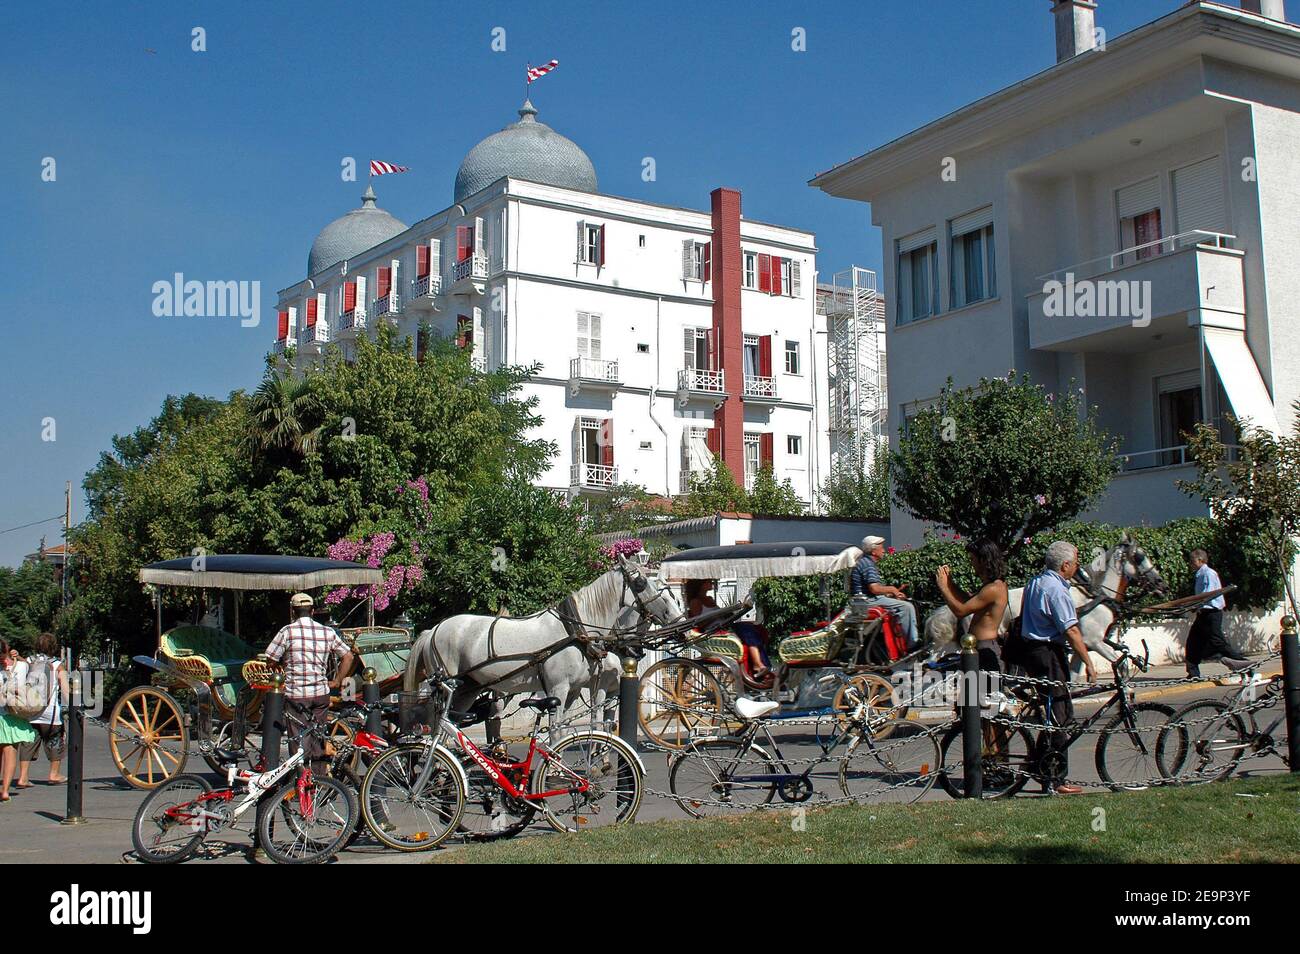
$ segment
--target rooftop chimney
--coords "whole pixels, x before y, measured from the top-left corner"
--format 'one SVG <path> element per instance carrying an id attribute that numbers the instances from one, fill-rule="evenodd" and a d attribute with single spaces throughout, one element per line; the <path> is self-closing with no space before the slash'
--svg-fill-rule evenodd
<path id="1" fill-rule="evenodd" d="M 1244 11 L 1262 15 L 1262 16 L 1282 21 L 1286 21 L 1285 6 L 1285 0 L 1242 0 L 1241 6 Z"/>
<path id="2" fill-rule="evenodd" d="M 1097 4 L 1091 0 L 1054 0 L 1053 14 L 1055 18 L 1057 59 L 1058 63 L 1094 49 L 1096 45 L 1095 21 Z"/>

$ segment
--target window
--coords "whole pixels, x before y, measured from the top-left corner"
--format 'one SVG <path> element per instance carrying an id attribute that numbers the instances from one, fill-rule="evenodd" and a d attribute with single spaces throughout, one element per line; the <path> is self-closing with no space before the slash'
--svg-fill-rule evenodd
<path id="1" fill-rule="evenodd" d="M 597 361 L 601 360 L 601 315 L 578 312 L 576 321 L 577 331 L 577 357 Z"/>
<path id="2" fill-rule="evenodd" d="M 792 271 L 793 262 L 788 259 L 779 259 L 779 265 L 781 278 L 780 285 L 785 295 L 791 295 L 793 286 Z"/>
<path id="3" fill-rule="evenodd" d="M 684 240 L 682 247 L 682 275 L 684 280 L 706 282 L 711 281 L 711 243 L 699 242 L 692 240 Z"/>
<path id="4" fill-rule="evenodd" d="M 798 456 L 802 454 L 802 437 L 798 435 L 787 435 L 787 454 L 794 456 Z"/>
<path id="5" fill-rule="evenodd" d="M 746 490 L 752 491 L 756 477 L 761 465 L 761 439 L 764 435 L 756 433 L 745 432 L 743 436 L 744 464 L 744 479 Z"/>
<path id="6" fill-rule="evenodd" d="M 800 368 L 800 347 L 798 341 L 790 340 L 786 340 L 784 350 L 784 361 L 785 373 L 793 375 L 798 375 L 801 373 Z"/>
<path id="7" fill-rule="evenodd" d="M 1121 249 L 1136 249 L 1131 258 L 1135 261 L 1141 261 L 1160 254 L 1161 248 L 1159 241 L 1163 237 L 1161 218 L 1161 186 L 1159 176 L 1117 190 L 1116 195 L 1117 214 L 1119 223 Z"/>
<path id="8" fill-rule="evenodd" d="M 757 254 L 746 250 L 743 254 L 743 276 L 742 283 L 744 288 L 753 289 L 757 288 Z"/>
<path id="9" fill-rule="evenodd" d="M 748 378 L 759 374 L 760 349 L 758 336 L 750 335 L 743 335 L 743 363 L 744 373 Z"/>
<path id="10" fill-rule="evenodd" d="M 579 263 L 590 264 L 601 266 L 605 264 L 605 229 L 604 225 L 590 223 L 578 221 L 578 240 L 577 259 Z"/>
<path id="11" fill-rule="evenodd" d="M 683 431 L 680 465 L 681 480 L 679 489 L 684 493 L 689 492 L 691 476 L 707 474 L 712 468 L 714 455 L 709 446 L 711 429 L 702 427 L 686 427 Z"/>
<path id="12" fill-rule="evenodd" d="M 1176 229 L 1179 234 L 1197 230 L 1219 232 L 1225 231 L 1227 223 L 1223 168 L 1219 157 L 1215 156 L 1175 170 L 1172 174 Z"/>
<path id="13" fill-rule="evenodd" d="M 801 297 L 801 269 L 798 261 L 762 253 L 745 252 L 743 258 L 743 286 L 776 295 L 795 297 Z"/>
<path id="14" fill-rule="evenodd" d="M 1185 372 L 1161 376 L 1155 379 L 1155 386 L 1158 398 L 1158 420 L 1160 448 L 1176 448 L 1187 443 L 1187 436 L 1201 420 L 1201 392 L 1199 370 L 1190 370 Z M 1138 467 L 1144 463 L 1149 466 L 1178 464 L 1178 453 L 1170 453 L 1144 461 L 1140 455 L 1136 460 Z"/>
<path id="15" fill-rule="evenodd" d="M 637 352 L 643 354 L 648 354 L 650 351 L 650 347 L 648 343 L 637 343 Z"/>
<path id="16" fill-rule="evenodd" d="M 898 289 L 897 322 L 902 324 L 928 317 L 938 313 L 939 307 L 939 293 L 937 259 L 937 241 L 934 237 L 934 230 L 930 229 L 925 233 L 900 241 L 897 259 L 897 285 Z"/>
<path id="17" fill-rule="evenodd" d="M 953 220 L 951 224 L 950 297 L 954 308 L 993 298 L 997 296 L 995 262 L 994 232 L 991 207 Z"/>
<path id="18" fill-rule="evenodd" d="M 460 348 L 473 350 L 474 338 L 474 323 L 471 316 L 457 315 L 455 345 Z"/>
<path id="19" fill-rule="evenodd" d="M 638 243 L 640 248 L 644 248 L 646 243 L 644 234 L 640 234 L 638 238 Z"/>
<path id="20" fill-rule="evenodd" d="M 476 248 L 476 230 L 474 226 L 461 225 L 456 227 L 457 256 L 456 261 L 462 262 L 474 255 Z"/>
<path id="21" fill-rule="evenodd" d="M 707 328 L 689 328 L 684 328 L 684 367 L 693 370 L 708 370 L 712 369 L 711 348 L 712 331 Z"/>

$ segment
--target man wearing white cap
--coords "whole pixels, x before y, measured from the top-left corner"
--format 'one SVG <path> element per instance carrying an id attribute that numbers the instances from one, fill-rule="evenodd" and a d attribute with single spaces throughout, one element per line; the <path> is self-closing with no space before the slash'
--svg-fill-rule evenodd
<path id="1" fill-rule="evenodd" d="M 330 690 L 339 688 L 341 677 L 337 675 L 333 681 L 327 679 L 327 664 L 332 655 L 341 660 L 337 673 L 345 673 L 351 670 L 352 653 L 337 631 L 318 622 L 312 617 L 313 601 L 311 595 L 299 593 L 292 597 L 290 603 L 295 619 L 279 631 L 266 650 L 266 656 L 273 662 L 283 664 L 285 675 L 285 696 L 286 710 L 300 719 L 324 724 L 329 715 Z M 307 757 L 311 760 L 313 771 L 324 771 L 323 746 L 315 736 L 308 736 L 306 741 Z"/>
<path id="2" fill-rule="evenodd" d="M 910 648 L 917 645 L 917 624 L 915 607 L 906 599 L 906 595 L 902 589 L 884 583 L 875 562 L 885 554 L 884 538 L 868 534 L 862 541 L 863 555 L 854 568 L 850 577 L 851 595 L 864 597 L 869 604 L 882 606 L 892 613 L 902 630 Z"/>

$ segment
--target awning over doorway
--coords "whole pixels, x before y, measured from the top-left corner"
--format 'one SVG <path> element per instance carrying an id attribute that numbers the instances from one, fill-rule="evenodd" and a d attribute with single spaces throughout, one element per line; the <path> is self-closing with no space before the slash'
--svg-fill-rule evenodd
<path id="1" fill-rule="evenodd" d="M 1251 426 L 1267 430 L 1275 434 L 1280 433 L 1273 403 L 1242 331 L 1203 326 L 1205 344 L 1222 383 L 1235 416 L 1243 421 L 1248 419 Z"/>

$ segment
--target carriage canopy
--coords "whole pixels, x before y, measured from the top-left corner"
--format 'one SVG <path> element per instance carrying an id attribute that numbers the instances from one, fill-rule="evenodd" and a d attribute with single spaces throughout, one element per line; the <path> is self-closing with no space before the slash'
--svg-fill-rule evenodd
<path id="1" fill-rule="evenodd" d="M 172 559 L 144 566 L 139 572 L 140 582 L 160 585 L 240 590 L 302 590 L 325 586 L 375 584 L 384 582 L 382 570 L 351 562 L 314 557 L 269 555 L 207 555 L 200 557 Z"/>
<path id="2" fill-rule="evenodd" d="M 660 576 L 666 579 L 719 579 L 737 577 L 748 578 L 805 576 L 834 573 L 852 568 L 862 555 L 861 548 L 839 542 L 815 541 L 745 544 L 687 549 L 665 558 L 660 564 Z"/>

